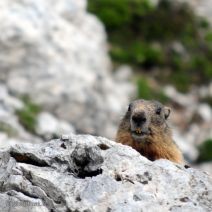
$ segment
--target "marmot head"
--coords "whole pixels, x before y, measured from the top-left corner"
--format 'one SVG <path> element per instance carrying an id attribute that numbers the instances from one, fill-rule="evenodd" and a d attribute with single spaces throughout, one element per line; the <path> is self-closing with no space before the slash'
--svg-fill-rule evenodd
<path id="1" fill-rule="evenodd" d="M 166 121 L 169 116 L 171 109 L 161 104 L 160 102 L 152 100 L 150 101 L 139 99 L 140 100 L 133 101 L 129 106 L 125 118 L 127 118 L 129 128 L 131 135 L 133 139 L 140 142 L 141 141 L 150 136 L 154 133 L 155 130 L 159 131 L 164 130 L 168 127 L 167 126 Z"/>

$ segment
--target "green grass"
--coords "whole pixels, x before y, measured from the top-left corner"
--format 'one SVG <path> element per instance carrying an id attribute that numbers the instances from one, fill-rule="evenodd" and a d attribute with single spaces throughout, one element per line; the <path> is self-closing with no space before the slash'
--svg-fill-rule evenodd
<path id="1" fill-rule="evenodd" d="M 20 123 L 25 129 L 31 133 L 36 134 L 36 130 L 35 132 L 37 121 L 37 117 L 41 110 L 41 107 L 38 105 L 34 103 L 29 99 L 31 98 L 24 96 L 22 99 L 25 104 L 24 108 L 16 111 L 16 115 L 18 116 L 18 119 Z"/>
<path id="2" fill-rule="evenodd" d="M 154 89 L 148 85 L 150 84 L 148 82 L 145 78 L 141 78 L 141 77 L 137 79 L 137 88 L 138 98 L 140 98 L 148 100 L 154 99 L 160 101 L 160 102 L 165 104 L 166 103 L 169 101 L 169 98 L 164 94 L 162 90 L 158 90 Z"/>
<path id="3" fill-rule="evenodd" d="M 197 162 L 205 162 L 212 161 L 212 139 L 210 139 L 206 140 L 203 144 L 200 145 L 198 149 L 199 149 L 199 156 L 197 160 Z"/>

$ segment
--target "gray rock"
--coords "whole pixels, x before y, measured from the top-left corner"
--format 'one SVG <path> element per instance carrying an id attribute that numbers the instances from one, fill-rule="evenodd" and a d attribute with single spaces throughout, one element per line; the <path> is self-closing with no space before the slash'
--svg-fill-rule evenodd
<path id="1" fill-rule="evenodd" d="M 51 114 L 47 112 L 41 112 L 38 116 L 37 118 L 37 122 L 36 133 L 41 136 L 48 139 L 48 138 L 52 138 L 52 136 L 56 135 L 60 135 L 70 133 L 75 133 L 75 131 L 74 127 L 70 125 L 70 124 L 64 121 L 59 120 Z"/>
<path id="2" fill-rule="evenodd" d="M 198 15 L 206 18 L 211 24 L 212 22 L 212 17 L 211 12 L 212 8 L 212 4 L 211 0 L 191 0 L 193 1 L 187 0 L 179 0 L 177 1 L 186 2 L 192 6 Z"/>
<path id="3" fill-rule="evenodd" d="M 115 72 L 114 76 L 116 80 L 121 82 L 130 80 L 132 77 L 132 75 L 133 71 L 131 67 L 127 65 L 123 65 L 119 67 L 115 70 Z"/>
<path id="4" fill-rule="evenodd" d="M 212 174 L 212 162 L 206 162 L 199 164 L 195 165 L 195 168 L 200 169 L 203 171 L 204 171 L 210 174 L 211 176 Z"/>
<path id="5" fill-rule="evenodd" d="M 181 133 L 177 130 L 174 130 L 173 133 L 173 137 L 176 142 L 178 145 L 180 149 L 183 153 L 184 157 L 185 157 L 186 161 L 191 162 L 196 161 L 196 160 L 198 157 L 198 151 L 196 146 L 192 143 L 194 140 L 196 135 L 191 134 L 194 132 L 189 132 L 189 133 L 185 135 L 186 134 L 179 134 Z"/>
<path id="6" fill-rule="evenodd" d="M 201 88 L 201 92 L 198 88 L 193 88 L 190 92 L 186 94 L 182 94 L 177 91 L 174 87 L 170 86 L 165 86 L 164 91 L 171 100 L 174 105 L 177 105 L 176 109 L 173 108 L 172 113 L 170 119 L 172 123 L 174 131 L 174 138 L 177 143 L 183 152 L 186 158 L 189 162 L 193 162 L 197 159 L 198 153 L 197 146 L 204 142 L 207 138 L 212 138 L 212 133 L 211 129 L 212 123 L 212 112 L 211 108 L 208 104 L 204 103 L 200 103 L 198 100 L 206 96 L 210 96 L 210 85 Z"/>
<path id="7" fill-rule="evenodd" d="M 210 122 L 212 119 L 212 111 L 211 107 L 207 104 L 200 104 L 198 108 L 198 111 L 197 111 L 201 117 L 202 117 L 205 122 Z"/>
<path id="8" fill-rule="evenodd" d="M 212 194 L 211 190 L 212 186 L 212 178 L 207 174 L 192 168 L 186 168 L 166 160 L 160 160 L 152 162 L 143 157 L 137 152 L 130 147 L 119 144 L 101 137 L 95 137 L 88 135 L 65 135 L 63 139 L 53 140 L 49 142 L 40 144 L 26 144 L 13 146 L 9 150 L 0 152 L 0 191 L 1 211 L 9 211 L 10 205 L 14 206 L 12 210 L 17 211 L 48 211 L 52 210 L 57 211 L 122 211 L 126 212 L 153 211 L 212 211 Z"/>
<path id="9" fill-rule="evenodd" d="M 208 86 L 206 85 L 207 86 L 202 86 L 198 88 L 197 89 L 198 95 L 199 93 L 200 98 L 203 98 L 207 97 L 205 98 L 210 97 L 208 98 L 212 97 L 212 82 L 210 82 Z"/>
<path id="10" fill-rule="evenodd" d="M 183 107 L 188 107 L 190 106 L 194 107 L 196 102 L 196 98 L 191 94 L 190 93 L 186 94 L 179 93 L 173 86 L 165 86 L 164 91 L 167 96 L 175 103 Z"/>
<path id="11" fill-rule="evenodd" d="M 16 115 L 16 111 L 21 109 L 24 107 L 24 103 L 22 101 L 15 97 L 10 94 L 7 88 L 4 84 L 0 84 L 0 146 L 1 148 L 10 146 L 12 144 L 17 143 L 30 142 L 39 143 L 43 141 L 39 138 L 27 132 L 19 122 L 18 118 Z"/>
<path id="12" fill-rule="evenodd" d="M 117 82 L 111 71 L 111 64 L 107 50 L 106 35 L 103 25 L 98 21 L 96 17 L 86 12 L 86 0 L 62 0 L 58 1 L 54 0 L 27 0 L 19 1 L 1 0 L 0 5 L 1 10 L 0 17 L 0 31 L 5 32 L 0 35 L 0 80 L 6 83 L 11 93 L 18 95 L 26 94 L 31 96 L 32 100 L 42 105 L 44 109 L 55 115 L 60 119 L 63 119 L 73 124 L 79 132 L 96 134 L 110 137 L 114 137 L 120 116 L 128 103 L 129 98 L 134 90 L 131 84 L 122 80 Z"/>

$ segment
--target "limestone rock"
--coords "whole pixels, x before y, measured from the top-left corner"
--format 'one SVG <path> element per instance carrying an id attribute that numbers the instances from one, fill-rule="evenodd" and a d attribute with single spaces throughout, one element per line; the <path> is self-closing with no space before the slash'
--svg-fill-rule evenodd
<path id="1" fill-rule="evenodd" d="M 18 110 L 23 109 L 24 105 L 24 103 L 19 99 L 11 95 L 5 85 L 0 83 L 0 148 L 9 146 L 12 144 L 16 143 L 31 142 L 38 143 L 43 142 L 39 138 L 31 134 L 25 130 L 23 126 L 19 123 L 18 117 L 16 115 L 16 110 Z"/>
<path id="2" fill-rule="evenodd" d="M 198 112 L 199 114 L 205 122 L 210 122 L 212 119 L 212 111 L 211 107 L 207 104 L 201 104 L 200 106 L 199 104 Z"/>
<path id="3" fill-rule="evenodd" d="M 200 102 L 200 99 L 207 96 L 211 97 L 210 96 L 211 85 L 207 86 L 208 87 L 203 87 L 199 90 L 198 88 L 193 88 L 191 92 L 184 94 L 179 93 L 174 87 L 170 86 L 166 86 L 164 90 L 166 94 L 171 100 L 174 106 L 175 104 L 176 109 L 173 107 L 170 119 L 172 123 L 174 131 L 174 139 L 180 147 L 184 154 L 186 158 L 189 162 L 193 162 L 198 158 L 198 153 L 197 146 L 201 144 L 206 140 L 212 137 L 212 133 L 211 129 L 212 123 L 212 110 L 209 104 L 205 103 L 204 104 Z"/>
<path id="4" fill-rule="evenodd" d="M 26 144 L 13 146 L 9 150 L 0 152 L 0 191 L 1 211 L 9 211 L 10 207 L 9 204 L 13 205 L 12 211 L 48 211 L 52 210 L 57 211 L 121 211 L 125 212 L 154 211 L 201 211 L 208 212 L 212 210 L 212 194 L 211 190 L 212 184 L 212 178 L 207 174 L 192 168 L 186 168 L 166 160 L 160 160 L 153 162 L 149 161 L 130 147 L 119 144 L 101 137 L 95 137 L 88 135 L 66 135 L 60 139 L 40 144 Z"/>
<path id="5" fill-rule="evenodd" d="M 0 31 L 5 33 L 0 34 L 0 81 L 6 83 L 11 93 L 18 95 L 26 94 L 31 96 L 32 100 L 42 105 L 44 108 L 58 117 L 72 123 L 78 132 L 97 134 L 109 137 L 114 137 L 119 118 L 129 101 L 129 97 L 134 90 L 131 84 L 123 80 L 117 82 L 112 75 L 111 69 L 111 65 L 107 50 L 106 35 L 103 25 L 98 21 L 96 17 L 86 12 L 86 0 L 35 0 L 23 0 L 19 1 L 3 0 L 0 3 L 1 12 L 0 15 Z"/>
<path id="6" fill-rule="evenodd" d="M 206 172 L 210 174 L 211 176 L 212 174 L 212 162 L 206 162 L 202 163 L 194 166 L 198 169 L 202 169 L 201 170 Z"/>
<path id="7" fill-rule="evenodd" d="M 37 120 L 37 122 L 36 133 L 41 136 L 48 139 L 48 138 L 52 138 L 52 136 L 57 135 L 61 136 L 59 135 L 70 133 L 75 133 L 75 130 L 73 126 L 72 126 L 68 123 L 64 121 L 59 120 L 51 114 L 47 112 L 42 112 L 38 115 Z"/>

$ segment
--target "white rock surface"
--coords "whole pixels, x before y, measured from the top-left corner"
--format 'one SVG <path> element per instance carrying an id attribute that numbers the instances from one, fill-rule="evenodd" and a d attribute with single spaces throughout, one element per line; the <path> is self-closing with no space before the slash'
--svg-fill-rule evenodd
<path id="1" fill-rule="evenodd" d="M 16 98 L 10 94 L 6 86 L 0 83 L 0 148 L 9 146 L 12 144 L 16 143 L 31 142 L 38 143 L 42 142 L 42 140 L 26 131 L 20 123 L 19 124 L 18 118 L 16 115 L 16 110 L 18 110 L 23 109 L 24 105 L 24 104 L 20 99 Z"/>
<path id="2" fill-rule="evenodd" d="M 92 15 L 86 13 L 86 0 L 35 0 L 23 0 L 19 1 L 7 0 L 1 0 L 0 5 L 1 10 L 0 17 L 0 31 L 5 33 L 0 34 L 0 79 L 7 84 L 11 92 L 18 95 L 28 94 L 38 103 L 61 119 L 71 122 L 79 132 L 98 134 L 104 135 L 110 137 L 114 137 L 117 125 L 122 111 L 129 101 L 129 97 L 132 93 L 133 89 L 132 85 L 122 80 L 114 80 L 111 71 L 111 66 L 107 51 L 106 36 L 103 25 Z"/>
<path id="3" fill-rule="evenodd" d="M 202 117 L 205 122 L 210 122 L 212 119 L 212 110 L 210 106 L 206 104 L 200 104 L 198 108 L 198 112 L 201 117 Z"/>
<path id="4" fill-rule="evenodd" d="M 59 120 L 48 112 L 42 112 L 38 115 L 37 120 L 37 126 L 36 131 L 38 135 L 48 138 L 50 138 L 54 135 L 59 135 L 71 133 L 75 133 L 75 129 L 68 123 L 64 121 Z"/>
<path id="5" fill-rule="evenodd" d="M 57 119 L 56 117 L 49 113 L 44 111 L 39 114 L 37 118 L 36 135 L 31 134 L 31 133 L 26 131 L 19 121 L 18 117 L 16 113 L 17 110 L 21 110 L 25 107 L 25 103 L 10 94 L 6 86 L 0 83 L 0 148 L 8 147 L 16 143 L 40 143 L 44 141 L 49 140 L 56 136 L 60 136 L 65 133 L 75 133 L 74 127 L 66 121 Z"/>
<path id="6" fill-rule="evenodd" d="M 198 151 L 196 146 L 192 143 L 191 139 L 188 138 L 187 134 L 185 135 L 182 134 L 182 136 L 178 130 L 174 130 L 173 134 L 173 138 L 175 142 L 176 142 L 183 153 L 184 157 L 185 157 L 186 161 L 192 162 L 196 160 L 198 157 Z"/>
<path id="7" fill-rule="evenodd" d="M 109 211 L 136 212 L 145 211 L 189 211 L 201 211 L 208 212 L 212 210 L 212 178 L 207 174 L 192 168 L 187 169 L 182 166 L 173 163 L 166 160 L 160 160 L 153 162 L 149 161 L 130 147 L 115 143 L 104 138 L 87 135 L 70 136 L 64 140 L 54 140 L 50 142 L 36 145 L 28 144 L 14 146 L 9 151 L 0 151 L 0 193 L 1 211 L 5 212 L 9 210 L 8 201 L 13 205 L 12 211 L 20 212 L 27 211 L 48 211 L 52 210 L 57 212 L 62 211 L 100 211 L 104 212 Z"/>
<path id="8" fill-rule="evenodd" d="M 212 162 L 206 162 L 201 164 L 195 165 L 195 168 L 200 169 L 203 171 L 209 173 L 212 177 Z"/>

